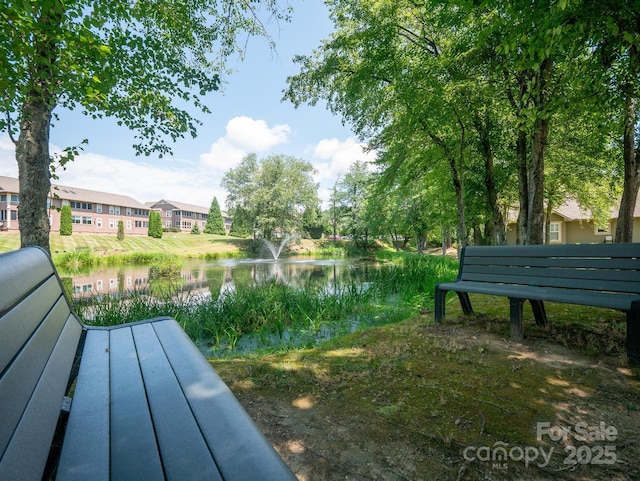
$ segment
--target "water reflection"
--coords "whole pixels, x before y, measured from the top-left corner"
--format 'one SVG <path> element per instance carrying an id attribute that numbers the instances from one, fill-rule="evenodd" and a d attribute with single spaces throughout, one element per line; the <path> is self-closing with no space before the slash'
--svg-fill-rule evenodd
<path id="1" fill-rule="evenodd" d="M 74 298 L 133 293 L 153 293 L 161 290 L 169 284 L 172 291 L 219 298 L 241 287 L 276 281 L 295 287 L 317 287 L 331 289 L 340 284 L 366 281 L 370 270 L 377 268 L 370 264 L 344 259 L 311 259 L 306 257 L 275 260 L 255 259 L 230 259 L 213 261 L 195 260 L 184 262 L 179 276 L 174 279 L 149 279 L 149 266 L 132 266 L 102 267 L 79 273 L 66 273 L 61 270 L 61 277 L 70 278 L 71 290 Z"/>

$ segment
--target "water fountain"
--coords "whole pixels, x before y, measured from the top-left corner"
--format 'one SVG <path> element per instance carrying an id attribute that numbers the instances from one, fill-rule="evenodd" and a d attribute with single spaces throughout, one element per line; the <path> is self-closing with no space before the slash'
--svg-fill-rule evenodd
<path id="1" fill-rule="evenodd" d="M 294 236 L 290 235 L 284 238 L 280 243 L 278 247 L 277 247 L 270 241 L 266 239 L 262 239 L 264 244 L 269 250 L 273 257 L 274 261 L 278 259 L 284 247 Z"/>

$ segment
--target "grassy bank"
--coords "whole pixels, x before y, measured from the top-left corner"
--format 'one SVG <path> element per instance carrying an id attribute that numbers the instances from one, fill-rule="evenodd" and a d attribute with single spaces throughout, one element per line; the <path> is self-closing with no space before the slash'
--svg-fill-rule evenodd
<path id="1" fill-rule="evenodd" d="M 164 233 L 162 239 L 156 239 L 146 236 L 126 236 L 122 241 L 118 241 L 114 235 L 76 234 L 69 236 L 61 236 L 56 233 L 52 233 L 50 239 L 51 251 L 53 255 L 88 249 L 91 253 L 102 256 L 136 252 L 147 252 L 168 253 L 188 257 L 200 257 L 212 252 L 223 253 L 233 253 L 245 249 L 248 241 L 233 237 L 206 234 L 194 235 L 186 233 Z M 18 233 L 0 233 L 0 253 L 18 249 L 20 245 L 20 238 Z"/>

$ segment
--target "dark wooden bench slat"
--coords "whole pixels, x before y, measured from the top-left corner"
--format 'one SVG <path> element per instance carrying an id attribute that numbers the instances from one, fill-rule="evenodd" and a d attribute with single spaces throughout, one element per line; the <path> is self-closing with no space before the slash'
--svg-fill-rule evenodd
<path id="1" fill-rule="evenodd" d="M 2 422 L 0 422 L 0 458 L 5 450 L 21 417 L 31 395 L 37 384 L 69 316 L 70 312 L 64 299 L 60 299 L 46 317 L 34 334 L 28 341 L 26 346 L 18 354 L 0 380 L 0 405 L 2 409 Z M 75 348 L 71 349 L 75 355 Z M 64 382 L 66 388 L 66 378 Z"/>
<path id="2" fill-rule="evenodd" d="M 442 288 L 449 291 L 473 293 L 528 299 L 571 304 L 587 305 L 624 311 L 630 309 L 632 302 L 638 297 L 633 294 L 620 294 L 613 296 L 607 293 L 593 292 L 584 293 L 584 291 L 568 289 L 507 285 L 498 285 L 489 283 L 469 281 L 463 281 L 454 283 L 441 284 Z"/>
<path id="3" fill-rule="evenodd" d="M 471 266 L 519 266 L 544 267 L 555 266 L 565 268 L 578 268 L 628 271 L 636 271 L 640 270 L 640 258 L 584 258 L 580 257 L 572 258 L 567 257 L 550 259 L 545 257 L 493 257 L 469 255 L 465 255 L 464 266 L 465 269 Z"/>
<path id="4" fill-rule="evenodd" d="M 56 336 L 57 341 L 46 364 L 38 383 L 35 387 L 20 421 L 12 437 L 11 443 L 3 454 L 0 466 L 0 480 L 41 481 L 43 471 L 49 454 L 50 446 L 56 427 L 61 407 L 77 346 L 82 330 L 74 316 L 69 315 L 60 336 Z"/>
<path id="5" fill-rule="evenodd" d="M 23 300 L 17 308 L 10 311 L 4 316 L 0 318 L 0 339 L 2 339 L 2 348 L 0 352 L 0 372 L 1 374 L 36 329 L 39 323 L 44 319 L 52 305 L 56 303 L 61 295 L 60 289 L 56 277 L 50 277 L 45 283 Z"/>
<path id="6" fill-rule="evenodd" d="M 109 481 L 109 471 L 110 463 L 109 452 L 110 448 L 109 431 L 110 398 L 109 393 L 109 330 L 87 330 L 83 351 L 82 360 L 78 374 L 70 413 L 56 477 L 56 481 Z"/>
<path id="7" fill-rule="evenodd" d="M 530 267 L 485 266 L 469 265 L 464 267 L 463 278 L 468 274 L 476 273 L 481 274 L 488 273 L 498 275 L 504 275 L 540 277 L 565 279 L 568 284 L 574 279 L 587 279 L 601 281 L 624 281 L 626 286 L 625 292 L 636 290 L 640 291 L 640 274 L 636 271 L 626 271 L 595 269 L 580 269 Z M 629 283 L 636 284 L 636 286 L 629 285 Z"/>
<path id="8" fill-rule="evenodd" d="M 153 324 L 169 360 L 186 396 L 193 413 L 204 434 L 210 449 L 224 479 L 274 481 L 297 480 L 255 425 L 226 385 L 215 372 L 175 321 L 161 321 Z"/>
<path id="9" fill-rule="evenodd" d="M 111 481 L 124 481 L 140 479 L 151 481 L 164 480 L 164 476 L 143 383 L 132 334 L 130 326 L 110 331 L 110 383 L 111 405 L 110 433 L 111 437 Z"/>
<path id="10" fill-rule="evenodd" d="M 602 258 L 606 257 L 617 258 L 639 258 L 637 244 L 628 243 L 603 245 L 604 244 L 586 244 L 578 245 L 574 244 L 556 245 L 530 245 L 508 246 L 473 246 L 473 256 L 478 257 L 484 256 L 491 257 L 564 257 L 568 258 L 577 257 L 585 257 Z"/>
<path id="11" fill-rule="evenodd" d="M 629 292 L 629 283 L 625 282 L 613 281 L 575 279 L 571 280 L 550 277 L 518 275 L 497 275 L 473 273 L 463 274 L 462 281 L 468 281 L 487 282 L 509 284 L 515 284 L 536 286 L 579 289 L 593 291 L 599 291 L 620 292 L 625 293 Z"/>
<path id="12" fill-rule="evenodd" d="M 132 330 L 152 416 L 155 431 L 167 480 L 213 481 L 222 479 L 200 430 L 194 418 L 188 403 L 151 323 L 133 325 Z"/>

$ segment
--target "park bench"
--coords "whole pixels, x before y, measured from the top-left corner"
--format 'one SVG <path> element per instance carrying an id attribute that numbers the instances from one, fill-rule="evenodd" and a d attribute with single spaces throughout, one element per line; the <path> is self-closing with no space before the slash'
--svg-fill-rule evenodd
<path id="1" fill-rule="evenodd" d="M 81 322 L 70 307 L 53 264 L 44 250 L 31 247 L 0 255 L 0 481 L 23 481 L 47 479 L 104 481 L 197 480 L 292 480 L 296 478 L 256 426 L 221 379 L 174 319 L 163 317 L 108 328 L 88 327 Z"/>
<path id="2" fill-rule="evenodd" d="M 460 259 L 458 276 L 455 282 L 438 284 L 435 289 L 435 320 L 438 324 L 445 319 L 445 297 L 450 290 L 456 292 L 465 315 L 474 315 L 469 293 L 487 294 L 508 297 L 510 302 L 510 327 L 512 340 L 523 339 L 523 303 L 529 300 L 536 322 L 541 325 L 546 325 L 547 321 L 544 302 L 566 303 L 618 310 L 626 313 L 627 340 L 626 344 L 628 361 L 632 365 L 640 365 L 640 243 L 624 244 L 601 244 L 544 246 L 540 245 L 522 246 L 471 246 L 463 248 Z"/>

